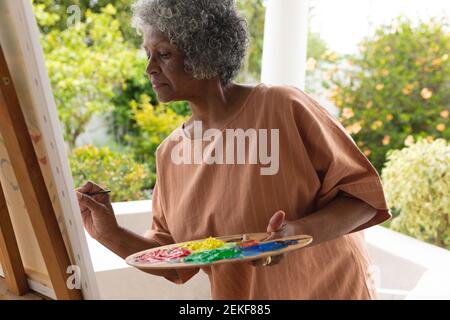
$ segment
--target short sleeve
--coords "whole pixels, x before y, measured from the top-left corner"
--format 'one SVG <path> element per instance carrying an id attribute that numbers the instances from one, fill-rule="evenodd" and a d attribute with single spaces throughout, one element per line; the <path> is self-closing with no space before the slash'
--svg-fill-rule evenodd
<path id="1" fill-rule="evenodd" d="M 345 130 L 338 120 L 332 116 L 329 112 L 308 95 L 295 87 L 291 101 L 296 124 L 310 161 L 316 172 L 321 184 L 314 206 L 318 211 L 339 194 L 360 199 L 377 210 L 376 214 L 371 220 L 351 232 L 362 230 L 383 222 L 391 217 L 385 198 L 381 180 L 376 170 L 365 156 L 361 152 L 351 137 Z"/>
<path id="2" fill-rule="evenodd" d="M 161 246 L 167 245 L 175 243 L 169 231 L 164 214 L 164 210 L 162 204 L 160 193 L 160 187 L 158 182 L 159 178 L 158 177 L 155 186 L 153 190 L 152 199 L 152 221 L 150 230 L 146 233 L 146 237 L 151 239 L 158 243 Z M 193 268 L 191 269 L 177 269 L 176 272 L 178 276 L 173 278 L 166 277 L 166 279 L 177 284 L 182 284 L 186 282 L 196 274 L 199 272 L 200 268 Z"/>
<path id="3" fill-rule="evenodd" d="M 161 204 L 161 200 L 159 192 L 160 187 L 157 180 L 153 189 L 152 196 L 152 220 L 151 227 L 147 235 L 155 241 L 162 246 L 175 243 L 168 229 L 164 214 L 163 208 Z"/>

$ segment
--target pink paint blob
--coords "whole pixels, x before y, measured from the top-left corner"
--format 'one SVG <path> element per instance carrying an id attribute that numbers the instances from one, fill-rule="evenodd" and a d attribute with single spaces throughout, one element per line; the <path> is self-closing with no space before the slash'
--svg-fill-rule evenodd
<path id="1" fill-rule="evenodd" d="M 146 253 L 136 257 L 137 262 L 155 263 L 162 262 L 172 262 L 184 257 L 188 256 L 191 252 L 191 251 L 181 247 L 173 247 L 175 248 L 163 249 L 157 249 L 153 251 Z"/>

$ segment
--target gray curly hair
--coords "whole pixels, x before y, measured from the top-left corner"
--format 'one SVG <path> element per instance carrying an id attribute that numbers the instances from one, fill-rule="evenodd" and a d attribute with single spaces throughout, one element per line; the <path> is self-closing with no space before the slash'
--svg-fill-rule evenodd
<path id="1" fill-rule="evenodd" d="M 148 26 L 155 27 L 168 37 L 170 42 L 178 47 L 185 55 L 184 63 L 186 72 L 191 73 L 195 79 L 210 79 L 218 75 L 223 86 L 227 85 L 236 77 L 242 65 L 249 43 L 247 24 L 244 18 L 240 17 L 237 11 L 234 0 L 138 0 L 132 5 L 133 14 L 132 25 L 141 32 Z"/>

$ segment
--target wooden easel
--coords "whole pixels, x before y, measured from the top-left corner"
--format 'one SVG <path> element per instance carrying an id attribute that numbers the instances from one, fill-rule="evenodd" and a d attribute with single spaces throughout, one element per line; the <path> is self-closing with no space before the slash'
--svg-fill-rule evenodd
<path id="1" fill-rule="evenodd" d="M 19 101 L 3 51 L 0 45 L 0 132 L 3 136 L 5 145 L 11 160 L 11 164 L 17 180 L 21 193 L 26 196 L 25 205 L 47 269 L 57 299 L 66 299 L 75 300 L 82 299 L 81 291 L 76 289 L 69 289 L 66 284 L 68 275 L 66 272 L 71 263 L 56 217 L 46 185 L 38 161 Z M 3 266 L 8 289 L 17 295 L 21 295 L 29 291 L 27 280 L 11 221 L 2 187 L 0 186 L 0 261 Z"/>

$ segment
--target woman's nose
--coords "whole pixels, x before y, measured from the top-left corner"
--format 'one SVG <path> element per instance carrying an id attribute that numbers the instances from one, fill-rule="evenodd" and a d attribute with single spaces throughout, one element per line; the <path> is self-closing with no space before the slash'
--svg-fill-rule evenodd
<path id="1" fill-rule="evenodd" d="M 147 74 L 150 75 L 160 72 L 160 68 L 158 64 L 157 63 L 155 58 L 151 58 L 148 60 L 148 64 L 146 70 Z"/>

